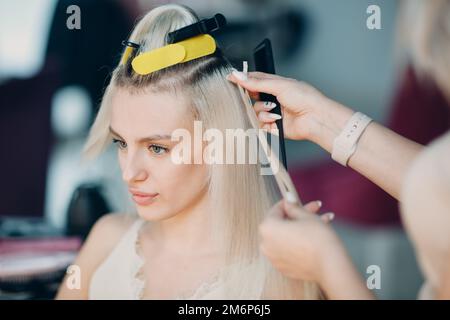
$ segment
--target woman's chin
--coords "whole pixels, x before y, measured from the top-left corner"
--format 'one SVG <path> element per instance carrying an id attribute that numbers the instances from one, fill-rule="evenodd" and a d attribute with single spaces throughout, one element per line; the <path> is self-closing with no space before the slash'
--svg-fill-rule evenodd
<path id="1" fill-rule="evenodd" d="M 149 221 L 159 221 L 167 219 L 171 217 L 171 215 L 166 211 L 161 209 L 161 208 L 157 209 L 154 207 L 151 208 L 147 207 L 142 207 L 138 205 L 136 206 L 138 214 L 142 219 Z"/>

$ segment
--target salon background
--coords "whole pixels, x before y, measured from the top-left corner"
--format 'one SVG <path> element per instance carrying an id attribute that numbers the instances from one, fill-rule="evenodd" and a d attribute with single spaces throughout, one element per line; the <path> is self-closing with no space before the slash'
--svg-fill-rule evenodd
<path id="1" fill-rule="evenodd" d="M 122 49 L 121 43 L 127 36 L 137 18 L 153 7 L 171 1 L 131 0 L 0 0 L 0 167 L 2 174 L 0 185 L 0 299 L 52 299 L 67 266 L 72 260 L 93 223 L 104 213 L 125 210 L 129 207 L 113 150 L 109 150 L 95 163 L 81 165 L 80 154 L 87 131 L 94 117 L 109 74 L 117 63 Z M 329 96 L 366 114 L 412 140 L 425 144 L 448 129 L 449 123 L 441 121 L 448 109 L 440 93 L 433 84 L 420 82 L 408 61 L 407 50 L 402 50 L 396 34 L 400 1 L 332 0 L 207 0 L 177 1 L 188 5 L 205 17 L 221 12 L 228 18 L 228 28 L 216 36 L 220 45 L 239 70 L 246 59 L 252 68 L 252 50 L 265 36 L 272 40 L 277 72 L 282 75 L 304 80 L 319 88 Z M 363 276 L 368 278 L 367 268 L 374 265 L 381 269 L 381 287 L 373 290 L 380 299 L 414 299 L 422 281 L 411 246 L 404 233 L 394 199 L 359 175 L 332 162 L 327 154 L 311 143 L 286 141 L 289 169 L 303 201 L 322 199 L 324 210 L 337 213 L 334 225 Z M 382 29 L 370 30 L 366 27 L 367 9 L 372 3 L 381 7 Z M 76 4 L 81 10 L 81 29 L 68 30 L 66 23 L 69 16 L 66 8 Z M 423 110 L 418 104 L 436 106 L 434 110 Z"/>

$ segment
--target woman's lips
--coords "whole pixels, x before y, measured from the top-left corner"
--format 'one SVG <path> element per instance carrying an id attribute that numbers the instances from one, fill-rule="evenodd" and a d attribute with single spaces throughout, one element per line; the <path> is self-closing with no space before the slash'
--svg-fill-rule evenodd
<path id="1" fill-rule="evenodd" d="M 152 204 L 155 200 L 155 199 L 158 195 L 158 193 L 146 193 L 130 190 L 130 192 L 132 196 L 133 201 L 137 204 L 141 206 L 146 206 Z"/>

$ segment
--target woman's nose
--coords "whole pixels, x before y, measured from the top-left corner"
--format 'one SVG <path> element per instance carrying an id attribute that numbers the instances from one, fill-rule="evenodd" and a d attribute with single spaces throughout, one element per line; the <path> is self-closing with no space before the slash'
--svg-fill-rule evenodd
<path id="1" fill-rule="evenodd" d="M 122 170 L 122 177 L 125 182 L 129 184 L 135 182 L 143 181 L 147 179 L 148 175 L 147 171 L 143 162 L 143 160 L 139 159 L 139 155 L 129 155 L 125 161 L 126 161 L 125 165 Z"/>

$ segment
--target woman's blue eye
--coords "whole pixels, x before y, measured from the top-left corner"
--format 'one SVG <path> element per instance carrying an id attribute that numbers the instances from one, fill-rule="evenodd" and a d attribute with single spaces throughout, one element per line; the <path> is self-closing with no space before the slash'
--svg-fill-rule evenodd
<path id="1" fill-rule="evenodd" d="M 154 154 L 159 155 L 166 153 L 168 150 L 168 149 L 161 146 L 155 145 L 150 145 L 149 148 Z"/>
<path id="2" fill-rule="evenodd" d="M 113 139 L 113 143 L 117 145 L 120 149 L 125 149 L 127 146 L 126 142 L 122 141 L 123 140 Z"/>
<path id="3" fill-rule="evenodd" d="M 167 152 L 168 152 L 168 148 L 163 147 L 158 145 L 151 145 L 148 147 L 151 152 L 157 155 L 161 155 Z M 123 150 L 127 148 L 127 143 L 124 141 L 117 139 L 113 139 L 112 142 L 117 145 L 119 149 Z"/>

